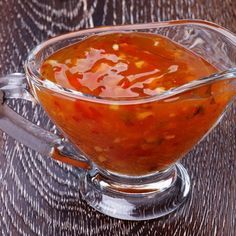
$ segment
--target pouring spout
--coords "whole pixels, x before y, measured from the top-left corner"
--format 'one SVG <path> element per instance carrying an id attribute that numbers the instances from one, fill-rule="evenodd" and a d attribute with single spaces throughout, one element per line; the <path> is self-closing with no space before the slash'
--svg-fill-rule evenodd
<path id="1" fill-rule="evenodd" d="M 215 74 L 209 75 L 211 76 L 200 78 L 202 79 L 194 80 L 188 83 L 178 87 L 170 92 L 169 91 L 169 95 L 174 95 L 189 91 L 189 90 L 193 90 L 200 87 L 218 83 L 221 81 L 227 81 L 228 84 L 227 89 L 230 94 L 234 97 L 235 97 L 236 93 L 236 68 L 232 68 Z"/>
<path id="2" fill-rule="evenodd" d="M 236 68 L 232 68 L 227 70 L 226 70 L 216 74 L 214 74 L 204 79 L 204 78 L 199 80 L 209 80 L 211 83 L 211 79 L 213 83 L 214 82 L 221 80 L 228 80 L 232 81 L 232 85 L 234 85 L 234 91 L 236 88 Z"/>
<path id="3" fill-rule="evenodd" d="M 229 86 L 228 87 L 228 91 L 231 95 L 234 98 L 236 95 L 236 68 L 232 68 L 230 69 L 217 74 L 215 74 L 211 76 L 213 79 L 213 83 L 219 81 L 227 81 Z"/>

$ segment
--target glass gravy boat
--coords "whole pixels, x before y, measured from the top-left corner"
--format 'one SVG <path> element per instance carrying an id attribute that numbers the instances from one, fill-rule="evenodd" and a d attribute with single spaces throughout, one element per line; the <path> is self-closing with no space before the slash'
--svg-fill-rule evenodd
<path id="1" fill-rule="evenodd" d="M 187 198 L 190 188 L 189 176 L 183 166 L 177 162 L 203 138 L 219 121 L 227 106 L 233 102 L 236 94 L 236 36 L 223 28 L 210 22 L 192 20 L 168 21 L 167 22 L 105 27 L 91 29 L 70 33 L 47 40 L 36 47 L 29 55 L 25 65 L 25 74 L 16 73 L 0 78 L 0 97 L 1 101 L 0 112 L 0 128 L 12 137 L 41 154 L 80 168 L 80 192 L 87 203 L 97 210 L 105 214 L 116 218 L 130 220 L 145 220 L 161 217 L 177 209 Z M 117 31 L 136 32 L 148 32 L 163 35 L 194 52 L 205 59 L 222 72 L 190 82 L 184 85 L 167 91 L 162 94 L 146 98 L 131 100 L 119 100 L 105 99 L 88 95 L 62 87 L 47 80 L 42 80 L 39 71 L 41 63 L 54 52 L 94 34 Z M 18 98 L 40 103 L 65 138 L 62 138 L 49 132 L 26 120 L 8 107 L 5 101 L 12 98 Z M 150 124 L 147 131 L 142 128 L 144 120 L 132 119 L 132 125 L 126 125 L 130 122 L 129 116 L 135 117 L 136 112 L 151 112 L 156 118 L 157 125 Z M 181 131 L 177 133 L 170 133 L 172 125 L 181 127 Z M 112 118 L 126 114 L 115 125 Z M 119 129 L 126 129 L 125 135 L 120 136 Z M 107 115 L 101 119 L 99 115 L 102 111 Z M 134 151 L 130 152 L 129 144 Z"/>

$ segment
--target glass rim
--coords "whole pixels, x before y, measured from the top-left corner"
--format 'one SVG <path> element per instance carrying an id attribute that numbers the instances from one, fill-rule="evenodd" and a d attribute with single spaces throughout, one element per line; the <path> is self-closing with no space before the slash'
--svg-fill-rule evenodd
<path id="1" fill-rule="evenodd" d="M 32 50 L 29 54 L 24 66 L 27 77 L 31 81 L 36 85 L 45 88 L 54 92 L 74 98 L 87 101 L 105 104 L 129 105 L 146 103 L 156 101 L 165 100 L 179 94 L 205 85 L 211 83 L 215 82 L 215 80 L 224 80 L 224 79 L 236 77 L 236 68 L 231 68 L 225 71 L 210 75 L 210 76 L 197 79 L 189 82 L 180 86 L 167 90 L 163 93 L 145 97 L 129 98 L 106 98 L 83 93 L 79 91 L 67 88 L 64 87 L 44 78 L 40 73 L 36 67 L 36 63 L 35 62 L 37 54 L 46 47 L 47 47 L 59 41 L 80 36 L 84 34 L 93 33 L 119 32 L 129 30 L 160 28 L 171 26 L 184 25 L 196 25 L 211 29 L 220 33 L 227 37 L 236 47 L 236 36 L 231 32 L 223 27 L 211 22 L 203 20 L 190 20 L 186 19 L 184 20 L 175 20 L 159 22 L 147 23 L 112 26 L 106 26 L 81 30 L 67 33 L 54 37 L 45 41 L 41 43 Z"/>

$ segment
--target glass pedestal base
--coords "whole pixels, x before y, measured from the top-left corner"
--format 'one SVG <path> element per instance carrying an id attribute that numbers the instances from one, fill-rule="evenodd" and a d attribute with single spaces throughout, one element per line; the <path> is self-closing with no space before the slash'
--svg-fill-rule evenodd
<path id="1" fill-rule="evenodd" d="M 82 176 L 80 184 L 81 188 L 80 190 L 83 197 L 88 204 L 98 211 L 112 217 L 125 220 L 147 220 L 161 217 L 168 214 L 178 208 L 187 198 L 190 188 L 190 182 L 188 174 L 184 167 L 178 163 L 166 170 L 149 176 L 135 178 L 114 175 L 110 173 L 104 173 L 95 171 L 91 171 Z"/>

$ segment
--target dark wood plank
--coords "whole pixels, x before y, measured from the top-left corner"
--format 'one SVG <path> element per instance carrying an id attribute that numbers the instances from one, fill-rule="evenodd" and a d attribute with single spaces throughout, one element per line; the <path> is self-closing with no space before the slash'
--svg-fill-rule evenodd
<path id="1" fill-rule="evenodd" d="M 1 134 L 0 175 L 0 229 L 1 235 L 118 235 L 158 235 L 168 236 L 173 235 L 180 236 L 187 235 L 232 236 L 236 235 L 236 207 L 235 203 L 236 195 L 236 107 L 234 106 L 227 113 L 225 117 L 215 130 L 182 161 L 189 171 L 192 182 L 192 192 L 191 197 L 185 206 L 169 216 L 156 220 L 140 222 L 132 222 L 117 220 L 103 215 L 90 208 L 80 197 L 78 183 L 78 172 L 75 168 L 57 163 L 50 159 L 41 156 L 23 146 L 4 134 Z M 199 18 L 213 21 L 236 32 L 236 0 L 221 1 L 217 0 L 155 0 L 146 1 L 142 0 L 78 0 L 68 1 L 56 0 L 48 1 L 30 0 L 0 0 L 0 75 L 16 71 L 23 71 L 22 64 L 29 51 L 41 41 L 58 34 L 93 26 L 155 21 L 186 18 Z M 12 101 L 11 105 L 24 116 L 30 120 L 54 132 L 55 128 L 39 106 L 33 107 L 27 102 Z"/>

